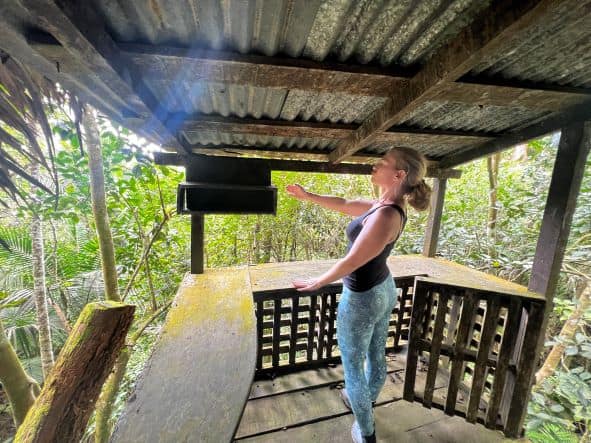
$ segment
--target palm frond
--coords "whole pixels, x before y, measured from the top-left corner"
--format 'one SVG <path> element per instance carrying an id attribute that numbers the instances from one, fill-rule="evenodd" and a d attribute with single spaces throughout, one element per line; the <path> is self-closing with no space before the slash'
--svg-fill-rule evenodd
<path id="1" fill-rule="evenodd" d="M 0 311 L 0 315 L 5 331 L 7 337 L 19 355 L 25 358 L 32 358 L 39 355 L 38 334 L 38 330 L 36 324 L 36 318 L 34 310 L 28 310 L 24 312 L 19 308 L 8 308 Z"/>
<path id="2" fill-rule="evenodd" d="M 3 247 L 0 247 L 0 268 L 3 272 L 0 273 L 0 287 L 6 289 L 23 288 L 23 280 L 31 279 L 32 273 L 32 254 L 30 233 L 25 229 L 21 227 L 0 226 L 0 235 Z M 19 285 L 10 284 L 9 281 L 16 281 Z"/>
<path id="3" fill-rule="evenodd" d="M 576 434 L 564 427 L 555 423 L 546 423 L 534 431 L 527 432 L 527 436 L 532 443 L 577 443 L 579 440 Z"/>
<path id="4" fill-rule="evenodd" d="M 4 127 L 0 129 L 0 142 L 10 147 L 19 158 L 12 158 L 6 149 L 0 149 L 0 189 L 4 190 L 8 196 L 14 200 L 19 197 L 23 198 L 23 194 L 16 185 L 13 174 L 17 175 L 33 185 L 51 194 L 58 195 L 57 169 L 54 161 L 55 151 L 50 127 L 45 109 L 44 98 L 58 95 L 52 84 L 42 77 L 37 77 L 11 57 L 3 57 L 0 66 L 0 121 Z M 54 183 L 55 191 L 51 190 L 24 170 L 30 162 L 38 164 L 47 170 Z M 39 143 L 39 135 L 44 135 L 46 152 Z"/>
<path id="5" fill-rule="evenodd" d="M 32 294 L 32 290 L 28 289 L 21 289 L 7 295 L 0 300 L 0 310 L 21 307 L 26 301 L 30 300 Z"/>

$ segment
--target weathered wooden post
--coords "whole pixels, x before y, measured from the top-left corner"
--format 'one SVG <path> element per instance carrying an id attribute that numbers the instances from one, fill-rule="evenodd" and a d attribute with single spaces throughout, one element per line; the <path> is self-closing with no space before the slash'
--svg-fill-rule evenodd
<path id="1" fill-rule="evenodd" d="M 516 436 L 520 433 L 527 410 L 526 406 L 531 392 L 531 388 L 538 365 L 527 365 L 527 359 L 538 359 L 542 349 L 545 331 L 549 316 L 553 308 L 553 299 L 576 205 L 576 201 L 584 174 L 586 160 L 591 146 L 591 122 L 577 122 L 562 130 L 558 151 L 553 171 L 531 273 L 528 289 L 546 296 L 545 312 L 541 313 L 534 312 L 537 321 L 531 321 L 531 314 L 524 313 L 520 327 L 518 341 L 514 355 L 517 362 L 517 377 L 510 379 L 506 388 L 513 390 L 511 404 L 504 404 L 501 413 L 507 419 L 508 436 Z M 521 370 L 522 366 L 528 370 Z"/>
<path id="2" fill-rule="evenodd" d="M 444 178 L 434 178 L 433 187 L 433 192 L 431 198 L 430 208 L 424 240 L 423 255 L 427 257 L 434 257 L 436 252 L 440 228 L 446 188 L 447 178 L 443 177 Z"/>

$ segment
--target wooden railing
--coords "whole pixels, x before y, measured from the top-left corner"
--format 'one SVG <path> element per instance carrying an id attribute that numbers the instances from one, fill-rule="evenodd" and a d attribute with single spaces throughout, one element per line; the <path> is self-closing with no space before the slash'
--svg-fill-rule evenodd
<path id="1" fill-rule="evenodd" d="M 527 400 L 532 376 L 537 364 L 535 353 L 536 345 L 541 333 L 541 328 L 544 311 L 544 300 L 539 298 L 507 294 L 443 283 L 434 279 L 418 277 L 415 284 L 405 378 L 404 398 L 409 401 L 418 401 L 427 407 L 437 407 L 443 409 L 447 414 L 464 416 L 468 422 L 482 422 L 486 427 L 501 429 L 508 436 L 514 437 L 520 434 L 527 406 Z M 416 377 L 418 370 L 427 371 L 426 377 Z M 527 325 L 526 329 L 520 329 L 520 325 Z"/>
<path id="2" fill-rule="evenodd" d="M 338 303 L 342 289 L 341 284 L 333 284 L 313 293 L 303 293 L 293 289 L 278 289 L 253 292 L 257 324 L 257 353 L 255 378 L 261 378 L 323 365 L 341 362 L 336 337 L 336 320 Z M 394 279 L 398 290 L 398 301 L 392 313 L 386 350 L 393 351 L 398 349 L 408 341 L 411 313 L 414 276 L 405 276 Z"/>

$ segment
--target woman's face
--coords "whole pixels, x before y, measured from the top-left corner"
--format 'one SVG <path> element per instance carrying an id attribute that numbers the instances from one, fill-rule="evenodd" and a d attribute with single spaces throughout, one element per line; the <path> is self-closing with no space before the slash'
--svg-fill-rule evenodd
<path id="1" fill-rule="evenodd" d="M 404 170 L 397 169 L 395 156 L 391 154 L 387 154 L 374 165 L 372 169 L 371 179 L 373 184 L 385 187 L 390 187 L 403 180 L 406 174 Z"/>

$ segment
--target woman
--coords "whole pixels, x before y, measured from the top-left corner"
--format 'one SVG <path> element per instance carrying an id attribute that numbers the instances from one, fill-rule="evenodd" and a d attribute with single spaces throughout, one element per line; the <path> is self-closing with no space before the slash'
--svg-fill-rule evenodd
<path id="1" fill-rule="evenodd" d="M 356 217 L 346 228 L 349 245 L 346 256 L 317 278 L 295 280 L 292 284 L 301 291 L 313 291 L 343 277 L 343 290 L 337 311 L 337 337 L 344 369 L 346 391 L 343 389 L 343 398 L 350 405 L 355 417 L 351 433 L 354 442 L 376 442 L 372 406 L 385 382 L 386 374 L 385 348 L 390 317 L 396 301 L 394 282 L 387 267 L 386 260 L 403 229 L 406 221 L 406 202 L 418 210 L 425 210 L 429 205 L 431 189 L 425 182 L 426 165 L 424 156 L 413 149 L 405 148 L 393 148 L 372 169 L 371 181 L 381 189 L 378 201 L 350 200 L 336 197 L 313 194 L 296 184 L 287 186 L 287 192 L 295 198 L 307 201 Z"/>

